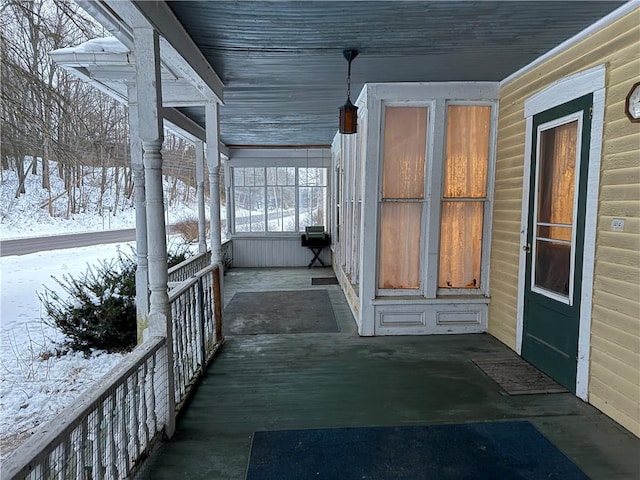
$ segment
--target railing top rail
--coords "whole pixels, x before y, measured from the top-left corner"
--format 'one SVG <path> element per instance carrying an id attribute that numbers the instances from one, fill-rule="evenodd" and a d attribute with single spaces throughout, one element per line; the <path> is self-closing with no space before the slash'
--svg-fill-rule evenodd
<path id="1" fill-rule="evenodd" d="M 35 464 L 62 438 L 68 435 L 81 423 L 83 418 L 90 413 L 94 406 L 106 398 L 113 387 L 133 373 L 141 363 L 145 361 L 157 352 L 167 342 L 165 337 L 153 337 L 137 347 L 115 367 L 98 383 L 88 389 L 83 395 L 66 408 L 52 421 L 40 426 L 30 441 L 24 443 L 2 462 L 2 474 L 3 478 L 11 479 L 17 476 L 26 476 L 31 470 L 31 466 Z"/>
<path id="2" fill-rule="evenodd" d="M 211 264 L 195 273 L 193 276 L 181 282 L 176 286 L 169 291 L 169 303 L 170 303 L 190 289 L 200 278 L 207 274 L 211 272 L 217 272 L 220 266 Z"/>
<path id="3" fill-rule="evenodd" d="M 196 273 L 195 276 L 197 278 L 201 277 L 213 271 L 217 271 L 219 270 L 219 266 L 214 264 L 211 264 Z"/>
<path id="4" fill-rule="evenodd" d="M 184 260 L 180 263 L 172 267 L 168 270 L 168 274 L 170 275 L 175 272 L 183 268 L 193 262 L 194 262 L 207 255 L 207 252 L 202 252 L 188 258 Z"/>
<path id="5" fill-rule="evenodd" d="M 187 279 L 182 282 L 176 287 L 171 289 L 168 294 L 169 296 L 169 303 L 173 302 L 177 298 L 190 289 L 193 285 L 197 283 L 198 279 L 194 276 Z"/>

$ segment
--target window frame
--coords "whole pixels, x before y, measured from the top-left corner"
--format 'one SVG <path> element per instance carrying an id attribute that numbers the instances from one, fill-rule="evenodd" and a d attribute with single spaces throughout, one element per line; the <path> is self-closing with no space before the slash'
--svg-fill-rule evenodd
<path id="1" fill-rule="evenodd" d="M 430 299 L 487 297 L 490 286 L 489 273 L 495 168 L 498 113 L 498 99 L 467 100 L 454 98 L 436 97 L 436 98 L 409 100 L 380 100 L 380 138 L 378 154 L 379 162 L 376 212 L 378 228 L 381 224 L 382 185 L 384 142 L 385 115 L 386 107 L 428 107 L 425 170 L 425 184 L 422 214 L 422 230 L 420 250 L 420 289 L 384 289 L 378 287 L 379 263 L 379 230 L 377 234 L 375 292 L 376 297 L 391 299 L 395 297 L 406 297 Z M 486 196 L 477 200 L 484 202 L 480 272 L 480 283 L 477 288 L 438 288 L 441 222 L 443 202 L 451 200 L 443 197 L 443 188 L 445 169 L 447 114 L 447 108 L 449 106 L 486 106 L 491 108 L 490 119 Z"/>
<path id="2" fill-rule="evenodd" d="M 426 292 L 426 272 L 427 266 L 425 260 L 428 242 L 427 236 L 428 232 L 424 228 L 428 219 L 428 211 L 430 203 L 429 194 L 429 186 L 430 165 L 433 154 L 433 139 L 436 101 L 432 100 L 418 101 L 394 100 L 383 100 L 381 106 L 381 121 L 379 151 L 380 166 L 379 171 L 377 199 L 377 211 L 378 227 L 382 226 L 382 213 L 381 208 L 384 203 L 421 203 L 421 221 L 422 229 L 420 237 L 419 258 L 420 267 L 418 275 L 419 281 L 419 288 L 409 288 L 387 289 L 379 287 L 380 263 L 380 239 L 381 233 L 378 228 L 376 234 L 377 241 L 376 258 L 376 272 L 375 281 L 376 295 L 383 297 L 410 296 L 424 296 Z M 422 199 L 383 199 L 384 149 L 384 135 L 386 124 L 386 109 L 389 107 L 427 108 L 426 121 L 426 133 L 425 151 L 423 195 Z"/>
<path id="3" fill-rule="evenodd" d="M 444 138 L 441 159 L 441 177 L 437 227 L 438 231 L 438 262 L 436 274 L 436 297 L 480 295 L 488 296 L 489 288 L 489 271 L 492 217 L 493 209 L 493 200 L 495 177 L 495 164 L 497 141 L 498 101 L 473 101 L 445 100 L 445 121 L 443 125 Z M 443 288 L 438 286 L 440 242 L 440 232 L 442 208 L 443 203 L 452 200 L 444 197 L 442 190 L 442 186 L 444 182 L 444 166 L 446 159 L 446 130 L 448 118 L 447 113 L 449 106 L 486 106 L 491 107 L 489 136 L 489 144 L 486 193 L 485 198 L 473 201 L 484 201 L 483 216 L 482 243 L 480 265 L 480 285 L 476 288 Z"/>
<path id="4" fill-rule="evenodd" d="M 324 184 L 315 188 L 324 188 L 324 201 L 326 206 L 324 214 L 324 224 L 327 229 L 330 222 L 331 214 L 329 210 L 330 180 L 330 166 L 309 160 L 307 165 L 300 161 L 292 161 L 285 158 L 269 164 L 263 161 L 260 165 L 253 162 L 239 161 L 235 162 L 231 161 L 229 166 L 231 191 L 230 190 L 231 212 L 230 225 L 232 237 L 266 237 L 285 236 L 296 237 L 300 235 L 300 195 L 301 189 L 307 186 L 301 186 L 299 180 L 299 169 L 324 169 Z M 262 169 L 264 173 L 264 185 L 261 185 L 264 204 L 264 230 L 258 231 L 238 231 L 236 227 L 236 180 L 237 169 Z M 270 185 L 268 181 L 267 168 L 295 168 L 295 185 L 286 185 L 295 189 L 295 230 L 279 231 L 270 231 L 268 225 L 269 219 L 268 200 L 270 187 L 282 187 L 278 185 Z"/>

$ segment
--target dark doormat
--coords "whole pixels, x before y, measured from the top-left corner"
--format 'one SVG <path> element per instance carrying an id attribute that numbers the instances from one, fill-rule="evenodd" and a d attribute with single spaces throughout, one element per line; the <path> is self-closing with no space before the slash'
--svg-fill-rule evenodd
<path id="1" fill-rule="evenodd" d="M 339 284 L 338 279 L 335 277 L 317 277 L 311 279 L 311 284 L 314 285 L 335 285 Z"/>
<path id="2" fill-rule="evenodd" d="M 528 422 L 520 421 L 422 426 L 319 429 L 307 430 L 264 431 L 254 433 L 246 480 L 287 479 L 374 479 L 378 480 L 407 479 L 461 480 L 468 479 L 542 479 L 587 480 L 587 476 L 558 449 Z"/>
<path id="3" fill-rule="evenodd" d="M 510 395 L 542 394 L 557 393 L 565 393 L 569 391 L 563 387 L 520 357 L 515 354 L 509 353 L 498 353 L 494 354 L 488 354 L 472 358 L 473 363 L 477 365 L 484 373 L 497 383 Z"/>
<path id="4" fill-rule="evenodd" d="M 300 290 L 298 291 L 239 292 L 234 295 L 224 311 L 224 333 L 234 335 L 263 334 L 310 333 L 339 332 L 330 300 L 326 290 Z"/>

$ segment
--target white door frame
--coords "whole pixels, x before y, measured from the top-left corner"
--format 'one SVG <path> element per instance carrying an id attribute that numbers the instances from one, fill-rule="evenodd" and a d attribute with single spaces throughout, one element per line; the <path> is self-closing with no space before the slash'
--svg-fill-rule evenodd
<path id="1" fill-rule="evenodd" d="M 525 248 L 527 239 L 530 176 L 533 134 L 532 128 L 534 115 L 588 94 L 593 93 L 593 110 L 591 128 L 585 221 L 582 287 L 579 329 L 576 386 L 576 395 L 586 401 L 588 396 L 589 364 L 592 300 L 595 260 L 595 245 L 597 225 L 597 213 L 605 103 L 605 79 L 606 69 L 603 64 L 558 80 L 525 100 L 524 116 L 526 120 L 521 227 L 521 245 L 519 261 L 516 337 L 516 348 L 519 355 L 522 351 L 524 312 L 524 296 L 526 256 Z"/>

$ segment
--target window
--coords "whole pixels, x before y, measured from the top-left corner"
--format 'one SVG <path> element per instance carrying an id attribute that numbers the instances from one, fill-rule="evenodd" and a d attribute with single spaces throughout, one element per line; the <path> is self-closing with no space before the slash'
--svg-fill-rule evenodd
<path id="1" fill-rule="evenodd" d="M 325 225 L 327 207 L 326 203 L 327 172 L 327 168 L 298 168 L 299 228 L 300 231 L 304 231 L 306 225 Z"/>
<path id="2" fill-rule="evenodd" d="M 385 115 L 382 190 L 380 209 L 380 237 L 378 287 L 382 289 L 420 289 L 421 226 L 424 195 L 428 109 L 424 107 L 386 107 Z"/>
<path id="3" fill-rule="evenodd" d="M 326 225 L 327 200 L 327 168 L 281 167 L 233 167 L 234 200 L 234 233 L 294 232 L 303 231 L 306 225 Z"/>
<path id="4" fill-rule="evenodd" d="M 443 193 L 441 208 L 438 288 L 467 288 L 476 289 L 480 287 L 482 244 L 485 203 L 487 199 L 487 187 L 491 117 L 491 106 L 457 105 L 449 105 L 447 111 L 446 149 L 444 163 Z"/>

